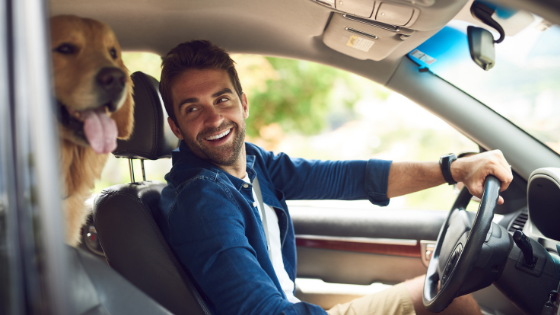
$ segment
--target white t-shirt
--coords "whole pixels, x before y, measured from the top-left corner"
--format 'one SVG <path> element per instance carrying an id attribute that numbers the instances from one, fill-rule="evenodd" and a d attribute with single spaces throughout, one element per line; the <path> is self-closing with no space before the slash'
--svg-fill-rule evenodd
<path id="1" fill-rule="evenodd" d="M 280 284 L 289 302 L 294 303 L 300 302 L 300 300 L 293 295 L 295 284 L 289 277 L 284 267 L 281 250 L 281 245 L 280 232 L 278 222 L 278 218 L 275 211 L 269 206 L 263 202 L 266 213 L 267 221 L 268 234 L 270 246 L 270 256 L 272 264 Z M 253 197 L 262 222 L 262 209 L 261 209 L 254 189 L 252 189 Z M 243 180 L 248 183 L 251 184 L 251 183 L 247 173 Z"/>

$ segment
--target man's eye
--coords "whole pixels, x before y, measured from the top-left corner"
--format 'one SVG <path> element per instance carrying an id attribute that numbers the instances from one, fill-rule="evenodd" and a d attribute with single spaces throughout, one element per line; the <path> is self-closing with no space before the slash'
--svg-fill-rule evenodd
<path id="1" fill-rule="evenodd" d="M 225 97 L 220 98 L 218 99 L 218 103 L 224 102 L 229 100 L 229 98 Z"/>
<path id="2" fill-rule="evenodd" d="M 200 110 L 196 107 L 190 107 L 192 108 L 188 108 L 186 112 L 188 113 Z"/>

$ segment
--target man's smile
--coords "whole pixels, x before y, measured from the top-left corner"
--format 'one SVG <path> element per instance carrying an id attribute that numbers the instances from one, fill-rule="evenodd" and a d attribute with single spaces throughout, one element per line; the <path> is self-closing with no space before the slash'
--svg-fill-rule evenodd
<path id="1" fill-rule="evenodd" d="M 232 129 L 231 127 L 230 129 L 228 129 L 219 134 L 211 136 L 205 138 L 205 140 L 210 141 L 215 141 L 227 136 L 228 135 L 229 135 Z"/>
<path id="2" fill-rule="evenodd" d="M 199 138 L 200 140 L 199 141 L 202 146 L 213 147 L 218 147 L 223 145 L 227 143 L 232 136 L 233 134 L 233 129 L 236 127 L 231 127 L 224 130 L 218 131 L 218 133 L 214 133 L 210 135 L 205 135 Z"/>

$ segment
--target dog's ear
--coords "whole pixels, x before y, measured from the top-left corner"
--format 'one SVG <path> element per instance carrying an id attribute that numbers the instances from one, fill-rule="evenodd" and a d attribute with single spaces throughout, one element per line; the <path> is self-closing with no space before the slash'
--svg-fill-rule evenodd
<path id="1" fill-rule="evenodd" d="M 134 117 L 133 119 L 134 111 L 133 88 L 133 82 L 129 74 L 128 69 L 124 65 L 121 58 L 118 62 L 122 70 L 126 73 L 127 77 L 127 95 L 125 101 L 119 110 L 113 113 L 112 117 L 115 121 L 117 126 L 118 134 L 119 139 L 127 140 L 132 133 L 134 124 Z"/>

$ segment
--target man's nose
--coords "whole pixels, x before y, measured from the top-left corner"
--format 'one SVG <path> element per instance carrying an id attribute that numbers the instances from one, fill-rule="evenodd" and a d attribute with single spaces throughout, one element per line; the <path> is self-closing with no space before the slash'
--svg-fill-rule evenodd
<path id="1" fill-rule="evenodd" d="M 205 123 L 207 126 L 218 127 L 222 122 L 224 118 L 220 110 L 214 106 L 209 106 L 209 108 L 204 112 L 206 112 Z"/>

